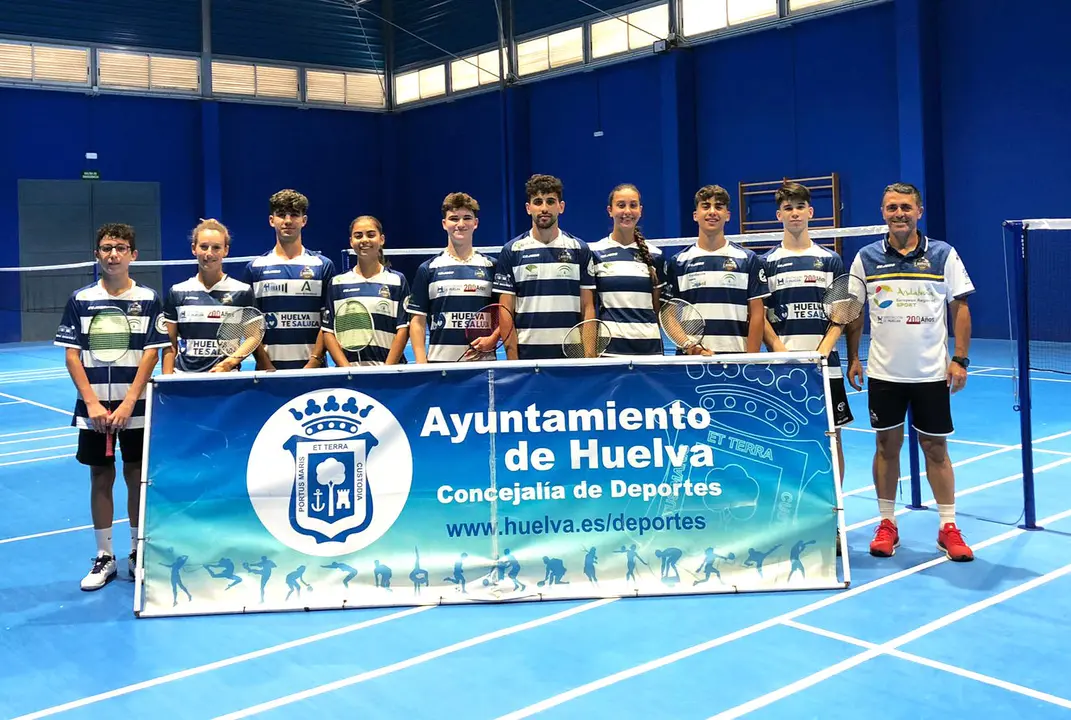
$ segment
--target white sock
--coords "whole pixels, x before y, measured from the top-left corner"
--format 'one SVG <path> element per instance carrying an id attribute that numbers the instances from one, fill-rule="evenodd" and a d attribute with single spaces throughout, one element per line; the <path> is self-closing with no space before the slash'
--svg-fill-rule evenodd
<path id="1" fill-rule="evenodd" d="M 884 520 L 888 520 L 895 524 L 896 524 L 895 513 L 895 500 L 888 500 L 879 498 L 878 501 L 880 517 Z"/>
<path id="2" fill-rule="evenodd" d="M 132 549 L 136 549 L 138 540 L 138 527 L 131 525 L 130 530 Z"/>
<path id="3" fill-rule="evenodd" d="M 114 552 L 112 548 L 112 527 L 94 530 L 97 547 L 97 556 L 109 555 L 114 557 Z"/>
<path id="4" fill-rule="evenodd" d="M 937 504 L 940 526 L 943 528 L 948 523 L 955 524 L 955 504 L 953 503 L 947 505 Z"/>

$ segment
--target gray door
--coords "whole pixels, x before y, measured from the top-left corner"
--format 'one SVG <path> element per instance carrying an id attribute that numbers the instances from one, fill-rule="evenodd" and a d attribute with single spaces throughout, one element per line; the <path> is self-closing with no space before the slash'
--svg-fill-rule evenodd
<path id="1" fill-rule="evenodd" d="M 94 246 L 96 228 L 107 222 L 124 222 L 135 226 L 140 260 L 160 259 L 159 187 L 157 183 L 104 182 L 100 181 L 19 180 L 19 265 L 25 267 L 79 263 L 89 263 L 83 268 L 20 272 L 22 342 L 47 341 L 54 337 L 67 301 L 73 291 L 95 281 Z M 137 271 L 136 265 L 131 272 L 138 282 L 159 289 L 162 280 L 160 269 Z"/>

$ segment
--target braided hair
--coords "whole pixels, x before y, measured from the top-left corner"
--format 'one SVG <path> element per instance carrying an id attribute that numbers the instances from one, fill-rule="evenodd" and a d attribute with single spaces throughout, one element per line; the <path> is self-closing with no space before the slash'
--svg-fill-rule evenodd
<path id="1" fill-rule="evenodd" d="M 657 285 L 657 274 L 651 254 L 645 238 L 639 226 L 635 226 L 634 232 L 637 254 L 642 262 L 647 265 L 653 288 Z M 608 205 L 612 207 L 614 195 L 618 192 L 625 190 L 632 190 L 640 197 L 640 192 L 636 186 L 630 183 L 623 183 L 614 187 L 610 193 L 608 200 Z"/>

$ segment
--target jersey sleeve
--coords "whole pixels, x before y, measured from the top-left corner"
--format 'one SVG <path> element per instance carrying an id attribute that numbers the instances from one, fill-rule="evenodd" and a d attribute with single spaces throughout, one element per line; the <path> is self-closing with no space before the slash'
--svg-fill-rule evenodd
<path id="1" fill-rule="evenodd" d="M 163 315 L 166 322 L 174 324 L 178 322 L 177 306 L 178 306 L 177 298 L 174 289 L 168 291 L 166 299 L 163 306 Z"/>
<path id="2" fill-rule="evenodd" d="M 325 289 L 325 293 L 324 305 L 321 312 L 321 329 L 326 332 L 335 333 L 335 306 L 334 301 L 337 290 L 336 290 L 333 282 L 324 285 Z"/>
<path id="3" fill-rule="evenodd" d="M 580 266 L 580 288 L 594 290 L 596 287 L 594 266 L 595 262 L 594 254 L 587 244 L 581 243 L 578 255 Z"/>
<path id="4" fill-rule="evenodd" d="M 420 266 L 415 274 L 406 310 L 409 314 L 426 316 L 430 310 L 430 303 L 429 292 L 431 277 L 431 271 L 429 265 L 426 263 Z"/>
<path id="5" fill-rule="evenodd" d="M 677 267 L 676 256 L 674 256 L 665 260 L 663 264 L 663 274 L 665 278 L 665 284 L 662 290 L 663 297 L 668 298 L 679 297 L 679 280 Z"/>
<path id="6" fill-rule="evenodd" d="M 748 296 L 748 300 L 761 299 L 770 295 L 770 291 L 769 282 L 766 275 L 765 264 L 762 258 L 756 254 L 753 254 L 749 265 L 748 275 L 749 279 Z"/>
<path id="7" fill-rule="evenodd" d="M 155 296 L 150 303 L 148 316 L 152 321 L 145 335 L 145 339 L 144 350 L 171 346 L 171 343 L 166 324 L 163 304 L 160 300 L 159 296 Z"/>
<path id="8" fill-rule="evenodd" d="M 321 260 L 323 264 L 323 270 L 321 286 L 321 310 L 326 310 L 331 303 L 330 290 L 333 280 L 336 275 L 336 270 L 333 261 L 322 255 Z"/>
<path id="9" fill-rule="evenodd" d="M 656 279 L 656 288 L 664 289 L 667 283 L 666 272 L 666 265 L 663 254 L 658 254 L 651 257 L 653 267 L 654 267 Z"/>
<path id="10" fill-rule="evenodd" d="M 866 279 L 866 275 L 861 252 L 854 257 L 850 272 L 850 273 L 857 276 L 865 281 Z"/>
<path id="11" fill-rule="evenodd" d="M 87 349 L 86 338 L 82 332 L 81 321 L 74 296 L 72 294 L 67 303 L 54 339 L 55 345 L 83 350 Z"/>
<path id="12" fill-rule="evenodd" d="M 513 252 L 511 246 L 503 249 L 497 260 L 495 271 L 493 286 L 494 291 L 501 294 L 512 295 L 516 294 L 514 271 L 514 267 Z"/>
<path id="13" fill-rule="evenodd" d="M 399 300 L 397 304 L 396 319 L 398 330 L 408 327 L 409 321 L 409 316 L 406 307 L 410 300 L 410 288 L 407 280 L 403 274 L 399 273 L 400 280 L 399 293 Z"/>
<path id="14" fill-rule="evenodd" d="M 945 283 L 947 290 L 947 298 L 949 302 L 969 296 L 976 290 L 960 257 L 955 249 L 951 249 L 945 263 L 944 271 Z"/>
<path id="15" fill-rule="evenodd" d="M 831 257 L 829 263 L 829 271 L 832 275 L 833 279 L 846 273 L 843 260 L 840 255 L 834 253 Z"/>

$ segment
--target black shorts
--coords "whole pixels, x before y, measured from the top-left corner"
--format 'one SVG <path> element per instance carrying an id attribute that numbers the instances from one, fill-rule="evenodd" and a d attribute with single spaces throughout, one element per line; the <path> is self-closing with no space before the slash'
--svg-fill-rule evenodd
<path id="1" fill-rule="evenodd" d="M 106 435 L 93 430 L 81 429 L 79 433 L 76 458 L 79 463 L 89 466 L 107 466 L 115 464 L 115 457 L 106 457 Z M 144 429 L 129 429 L 120 431 L 114 438 L 113 455 L 122 457 L 124 464 L 133 464 L 141 462 L 143 455 Z"/>
<path id="2" fill-rule="evenodd" d="M 950 391 L 945 381 L 913 383 L 893 382 L 876 379 L 869 379 L 869 406 L 871 425 L 876 430 L 891 429 L 903 425 L 909 406 L 913 416 L 913 426 L 919 433 L 935 436 L 951 435 L 954 431 L 950 405 Z"/>
<path id="3" fill-rule="evenodd" d="M 839 428 L 851 423 L 855 420 L 848 401 L 844 377 L 838 378 L 830 378 L 829 382 L 830 386 L 830 398 L 833 409 L 834 427 Z"/>

